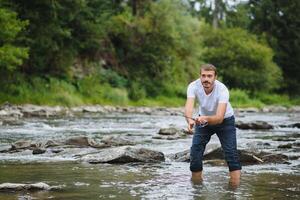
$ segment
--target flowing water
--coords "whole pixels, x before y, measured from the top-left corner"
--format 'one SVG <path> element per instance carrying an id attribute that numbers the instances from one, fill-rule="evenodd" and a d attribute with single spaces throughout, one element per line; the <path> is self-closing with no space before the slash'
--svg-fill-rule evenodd
<path id="1" fill-rule="evenodd" d="M 91 164 L 75 162 L 72 155 L 64 154 L 49 156 L 43 154 L 34 155 L 25 151 L 13 154 L 4 153 L 0 154 L 0 184 L 5 182 L 16 183 L 29 183 L 44 182 L 50 185 L 59 185 L 63 188 L 55 191 L 21 192 L 14 193 L 0 192 L 0 200 L 21 199 L 143 199 L 258 199 L 300 199 L 300 159 L 289 160 L 290 164 L 271 164 L 243 166 L 241 184 L 237 189 L 232 189 L 228 183 L 228 171 L 227 167 L 204 165 L 204 181 L 200 184 L 195 184 L 190 181 L 189 163 L 181 162 L 175 162 L 168 160 L 162 163 L 148 164 L 133 163 L 120 165 L 116 164 Z M 175 140 L 166 140 L 152 139 L 157 133 L 160 128 L 172 126 L 182 128 L 186 126 L 184 118 L 177 116 L 145 115 L 136 114 L 91 114 L 74 117 L 50 119 L 36 118 L 24 118 L 21 124 L 5 126 L 0 126 L 0 147 L 3 148 L 20 139 L 26 139 L 37 141 L 52 139 L 65 139 L 76 136 L 87 136 L 94 139 L 98 139 L 110 135 L 122 135 L 136 142 L 138 146 L 160 151 L 166 155 L 179 152 L 188 149 L 191 143 L 191 137 Z M 286 125 L 298 122 L 300 114 L 282 113 L 278 114 L 266 113 L 249 113 L 238 116 L 237 120 L 245 121 L 262 120 L 275 125 L 275 129 L 266 131 L 244 130 L 237 130 L 238 148 L 256 151 L 262 150 L 277 153 L 282 153 L 289 156 L 299 157 L 300 130 L 296 128 L 280 128 L 279 125 Z M 288 143 L 298 144 L 295 148 L 285 149 L 278 149 L 278 145 Z M 209 144 L 218 144 L 219 142 L 215 134 Z M 274 138 L 292 138 L 290 141 L 274 140 Z"/>

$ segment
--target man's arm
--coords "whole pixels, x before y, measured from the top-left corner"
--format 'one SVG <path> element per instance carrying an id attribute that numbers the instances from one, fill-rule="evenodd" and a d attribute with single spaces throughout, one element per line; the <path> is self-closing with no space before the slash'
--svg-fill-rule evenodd
<path id="1" fill-rule="evenodd" d="M 212 116 L 202 116 L 198 117 L 196 121 L 198 122 L 196 123 L 200 123 L 202 124 L 206 122 L 204 121 L 208 122 L 208 124 L 212 125 L 221 124 L 223 122 L 225 113 L 226 111 L 227 103 L 219 103 L 217 109 L 216 114 Z"/>
<path id="2" fill-rule="evenodd" d="M 191 119 L 192 117 L 194 105 L 194 100 L 195 98 L 188 97 L 186 101 L 185 108 L 185 113 L 184 113 L 186 117 L 186 120 L 188 124 L 188 131 L 191 132 L 192 132 L 192 129 L 194 125 L 195 121 Z"/>

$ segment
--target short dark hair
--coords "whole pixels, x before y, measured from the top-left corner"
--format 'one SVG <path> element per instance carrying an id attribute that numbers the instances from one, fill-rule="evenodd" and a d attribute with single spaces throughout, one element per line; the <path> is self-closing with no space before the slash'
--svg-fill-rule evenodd
<path id="1" fill-rule="evenodd" d="M 212 64 L 203 64 L 202 66 L 201 64 L 200 71 L 200 75 L 202 70 L 207 71 L 214 71 L 215 73 L 215 75 L 217 75 L 217 71 L 216 67 Z"/>

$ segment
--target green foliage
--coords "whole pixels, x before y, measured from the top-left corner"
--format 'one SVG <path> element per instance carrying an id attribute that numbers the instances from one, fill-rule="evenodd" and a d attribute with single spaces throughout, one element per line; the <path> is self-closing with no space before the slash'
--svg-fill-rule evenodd
<path id="1" fill-rule="evenodd" d="M 260 41 L 253 35 L 248 33 L 244 30 L 239 28 L 217 30 L 213 30 L 207 26 L 204 33 L 204 43 L 207 49 L 203 55 L 206 61 L 215 65 L 218 69 L 219 73 L 223 78 L 223 82 L 231 88 L 238 88 L 252 91 L 250 92 L 261 91 L 268 91 L 280 87 L 281 72 L 277 65 L 272 61 L 273 51 L 264 43 Z"/>
<path id="2" fill-rule="evenodd" d="M 147 11 L 142 17 L 138 16 L 132 16 L 131 12 L 126 11 L 112 18 L 111 24 L 109 30 L 109 34 L 114 50 L 116 56 L 123 70 L 123 74 L 128 77 L 128 80 L 139 83 L 146 90 L 147 96 L 156 96 L 162 93 L 166 84 L 176 81 L 183 83 L 183 81 L 193 76 L 197 68 L 195 68 L 200 59 L 201 47 L 200 22 L 190 16 L 187 10 L 180 1 L 163 0 L 165 1 L 151 2 Z M 132 93 L 136 90 L 133 86 Z"/>
<path id="3" fill-rule="evenodd" d="M 299 57 L 300 47 L 300 19 L 299 17 L 300 1 L 288 0 L 283 1 L 279 0 L 249 0 L 249 6 L 251 6 L 251 14 L 253 17 L 250 27 L 251 31 L 257 34 L 265 34 L 270 45 L 275 51 L 275 62 L 282 68 L 284 80 L 284 90 L 288 92 L 291 95 L 298 95 L 300 92 L 300 61 Z"/>
<path id="4" fill-rule="evenodd" d="M 139 83 L 132 81 L 129 89 L 129 98 L 134 101 L 139 101 L 137 100 L 144 99 L 146 96 L 146 92 L 142 85 L 139 84 Z"/>
<path id="5" fill-rule="evenodd" d="M 5 72 L 5 71 L 12 72 L 19 66 L 22 65 L 23 61 L 28 57 L 28 49 L 15 44 L 17 39 L 18 39 L 18 34 L 24 29 L 27 24 L 27 21 L 21 21 L 17 19 L 17 14 L 7 9 L 1 8 L 0 6 L 0 25 L 1 29 L 0 34 L 0 71 Z"/>
<path id="6" fill-rule="evenodd" d="M 91 59 L 96 57 L 96 53 L 101 49 L 104 32 L 103 29 L 105 22 L 109 17 L 108 11 L 111 6 L 110 1 L 99 0 L 95 1 L 91 0 L 60 1 L 56 1 L 16 0 L 6 0 L 6 6 L 17 11 L 21 19 L 30 21 L 30 23 L 23 38 L 20 43 L 30 48 L 30 54 L 29 59 L 24 68 L 28 73 L 46 73 L 63 77 L 67 75 L 70 67 L 74 61 L 75 57 L 80 56 Z"/>
<path id="7" fill-rule="evenodd" d="M 264 104 L 258 99 L 256 98 L 251 98 L 248 93 L 248 92 L 243 90 L 237 89 L 234 89 L 230 90 L 230 101 L 234 108 L 235 107 L 256 107 L 260 108 L 263 107 Z"/>
<path id="8" fill-rule="evenodd" d="M 281 94 L 274 94 L 266 93 L 260 92 L 262 93 L 257 93 L 255 96 L 262 102 L 265 104 L 270 105 L 276 105 L 291 106 L 291 104 L 292 104 L 290 99 L 289 96 Z"/>

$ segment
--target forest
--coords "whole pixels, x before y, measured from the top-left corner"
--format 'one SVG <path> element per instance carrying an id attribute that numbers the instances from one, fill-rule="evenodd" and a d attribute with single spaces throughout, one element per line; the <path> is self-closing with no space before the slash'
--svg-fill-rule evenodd
<path id="1" fill-rule="evenodd" d="M 186 89 L 188 84 L 199 77 L 200 64 L 211 63 L 218 68 L 218 77 L 230 90 L 232 104 L 237 107 L 261 107 L 265 105 L 279 105 L 288 106 L 300 104 L 300 19 L 299 15 L 300 1 L 292 0 L 251 0 L 245 1 L 213 0 L 55 0 L 0 0 L 0 85 L 0 103 L 8 102 L 15 104 L 59 105 L 70 106 L 89 104 L 147 106 L 183 106 L 186 96 Z"/>

